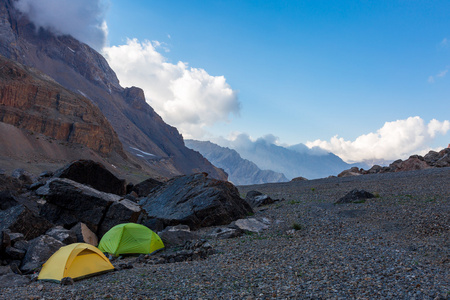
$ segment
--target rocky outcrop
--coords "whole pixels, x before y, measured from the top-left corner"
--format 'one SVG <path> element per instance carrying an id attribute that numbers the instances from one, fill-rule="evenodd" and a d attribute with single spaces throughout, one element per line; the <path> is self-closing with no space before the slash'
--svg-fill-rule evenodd
<path id="1" fill-rule="evenodd" d="M 21 270 L 22 272 L 27 273 L 33 272 L 35 270 L 40 268 L 47 260 L 49 258 L 64 245 L 61 241 L 47 235 L 42 235 L 30 241 L 27 251 L 22 263 Z"/>
<path id="2" fill-rule="evenodd" d="M 368 170 L 360 169 L 356 167 L 344 171 L 339 174 L 338 177 L 354 176 L 370 174 L 382 173 L 397 172 L 419 170 L 441 167 L 450 167 L 450 148 L 446 148 L 438 152 L 434 151 L 429 151 L 425 156 L 415 155 L 410 156 L 407 160 L 402 160 L 400 159 L 393 162 L 388 166 L 383 167 L 378 165 L 374 165 Z"/>
<path id="3" fill-rule="evenodd" d="M 142 163 L 160 175 L 166 177 L 203 171 L 208 173 L 215 178 L 226 180 L 227 176 L 223 171 L 215 167 L 199 154 L 185 147 L 183 139 L 177 129 L 165 123 L 159 115 L 147 104 L 142 90 L 135 87 L 122 89 L 114 72 L 103 57 L 93 49 L 70 36 L 56 35 L 49 31 L 42 28 L 37 28 L 22 14 L 15 9 L 13 0 L 0 0 L 0 54 L 25 65 L 33 67 L 48 75 L 66 88 L 80 95 L 85 96 L 95 104 L 109 121 L 123 144 L 126 150 L 138 149 L 136 155 L 141 151 L 151 154 L 148 158 L 143 159 Z M 67 137 L 66 132 L 70 126 L 60 128 L 56 119 L 44 125 L 47 131 L 60 131 L 59 135 Z M 89 138 L 93 135 L 77 136 L 82 142 L 93 143 L 100 148 L 100 143 L 105 141 Z M 76 122 L 74 127 L 79 133 L 87 129 Z M 35 116 L 29 123 L 40 123 L 39 117 Z M 16 116 L 10 116 L 11 122 L 16 122 Z M 52 94 L 53 98 L 57 96 Z"/>
<path id="4" fill-rule="evenodd" d="M 46 75 L 0 56 L 0 99 L 0 121 L 36 133 L 40 133 L 61 141 L 85 145 L 90 148 L 103 154 L 109 154 L 113 151 L 125 155 L 117 135 L 99 109 L 83 96 L 69 91 L 52 80 Z"/>
<path id="5" fill-rule="evenodd" d="M 85 223 L 89 229 L 96 233 L 101 235 L 114 226 L 121 223 L 132 222 L 137 222 L 142 210 L 136 204 L 117 195 L 102 192 L 68 179 L 55 178 L 48 181 L 45 186 L 39 188 L 36 192 L 40 197 L 45 197 L 46 202 L 42 208 L 40 214 L 48 220 L 55 224 L 69 228 L 80 222 Z"/>
<path id="6" fill-rule="evenodd" d="M 249 204 L 239 197 L 239 193 L 236 187 L 228 182 L 207 178 L 206 174 L 200 173 L 187 176 L 182 176 L 172 179 L 149 195 L 141 200 L 140 204 L 150 218 L 154 218 L 159 220 L 166 226 L 182 224 L 188 225 L 191 229 L 197 229 L 203 227 L 228 224 L 234 220 L 244 217 L 253 212 Z"/>
<path id="7" fill-rule="evenodd" d="M 17 205 L 3 211 L 0 211 L 0 232 L 8 229 L 12 231 L 12 232 L 21 233 L 24 235 L 26 240 L 34 238 L 44 234 L 47 230 L 53 226 L 50 222 L 45 219 L 34 214 L 33 212 L 23 205 Z"/>

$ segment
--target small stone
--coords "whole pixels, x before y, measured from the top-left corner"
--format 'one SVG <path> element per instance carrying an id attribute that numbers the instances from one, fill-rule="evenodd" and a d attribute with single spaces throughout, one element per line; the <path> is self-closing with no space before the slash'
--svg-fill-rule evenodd
<path id="1" fill-rule="evenodd" d="M 65 277 L 61 279 L 61 285 L 73 285 L 74 283 L 73 279 L 70 277 Z"/>

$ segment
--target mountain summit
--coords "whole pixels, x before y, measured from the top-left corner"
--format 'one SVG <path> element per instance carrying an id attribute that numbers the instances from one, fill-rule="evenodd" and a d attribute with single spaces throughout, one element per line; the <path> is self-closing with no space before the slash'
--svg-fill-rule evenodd
<path id="1" fill-rule="evenodd" d="M 123 144 L 125 150 L 143 159 L 148 166 L 168 177 L 181 174 L 188 174 L 201 171 L 206 172 L 212 177 L 219 179 L 227 179 L 226 173 L 215 167 L 198 153 L 186 147 L 182 138 L 177 129 L 165 123 L 159 115 L 146 103 L 143 91 L 136 87 L 124 88 L 120 86 L 118 78 L 106 61 L 97 51 L 68 35 L 58 35 L 46 29 L 38 28 L 24 15 L 19 12 L 14 6 L 15 0 L 0 0 L 0 54 L 23 65 L 33 67 L 48 75 L 64 87 L 87 98 L 97 105 L 108 120 Z"/>

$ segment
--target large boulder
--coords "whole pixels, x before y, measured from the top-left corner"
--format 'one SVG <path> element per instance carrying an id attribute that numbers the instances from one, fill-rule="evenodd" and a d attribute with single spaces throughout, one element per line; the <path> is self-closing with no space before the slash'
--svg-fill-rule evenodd
<path id="1" fill-rule="evenodd" d="M 144 197 L 148 195 L 153 189 L 160 187 L 163 183 L 155 179 L 151 178 L 148 179 L 133 186 L 131 190 L 135 192 L 138 196 L 139 197 Z"/>
<path id="2" fill-rule="evenodd" d="M 400 160 L 395 161 L 389 165 L 389 168 L 394 172 L 399 172 L 416 170 L 420 170 L 427 169 L 431 168 L 429 164 L 425 161 L 423 157 L 418 155 L 413 155 L 408 158 L 408 159 L 404 161 Z"/>
<path id="3" fill-rule="evenodd" d="M 245 201 L 250 204 L 251 207 L 254 208 L 265 205 L 271 204 L 275 202 L 275 200 L 274 200 L 267 195 L 262 193 L 258 191 L 249 191 L 246 196 Z"/>
<path id="4" fill-rule="evenodd" d="M 11 191 L 0 191 L 0 210 L 4 210 L 9 209 L 9 208 L 14 206 L 19 205 L 19 203 L 14 195 Z"/>
<path id="5" fill-rule="evenodd" d="M 158 219 L 166 226 L 182 224 L 188 225 L 191 229 L 197 229 L 203 227 L 228 224 L 233 221 L 253 213 L 253 211 L 249 204 L 241 198 L 237 189 L 234 185 L 228 182 L 207 178 L 207 174 L 203 173 L 199 173 L 186 176 L 177 177 L 169 181 L 149 195 L 141 200 L 140 204 L 150 218 Z"/>
<path id="6" fill-rule="evenodd" d="M 34 214 L 33 212 L 23 205 L 17 205 L 3 211 L 0 211 L 0 231 L 3 231 L 7 229 L 11 230 L 11 232 L 22 233 L 25 239 L 27 240 L 35 238 L 43 234 L 50 228 L 53 226 L 50 222 L 43 218 Z"/>
<path id="7" fill-rule="evenodd" d="M 178 225 L 176 226 L 170 226 L 166 228 L 161 232 L 158 232 L 159 237 L 161 238 L 164 243 L 165 247 L 184 245 L 186 242 L 200 239 L 200 236 L 193 232 L 191 232 L 189 226 L 183 225 Z"/>
<path id="8" fill-rule="evenodd" d="M 42 235 L 30 241 L 26 254 L 22 262 L 21 271 L 25 273 L 29 273 L 40 268 L 48 259 L 51 256 L 64 245 L 61 241 L 59 241 L 54 238 L 47 235 Z"/>
<path id="9" fill-rule="evenodd" d="M 22 186 L 21 182 L 17 179 L 6 175 L 4 174 L 0 174 L 0 191 L 4 191 L 9 190 L 15 191 L 20 190 L 20 189 Z"/>
<path id="10" fill-rule="evenodd" d="M 99 226 L 104 217 L 109 206 L 115 202 L 119 201 L 121 197 L 116 195 L 103 192 L 97 190 L 68 179 L 55 178 L 48 181 L 46 185 L 38 189 L 36 193 L 46 199 L 46 203 L 41 210 L 41 215 L 55 224 L 64 226 L 65 228 L 69 228 L 80 222 L 85 223 L 92 231 L 97 232 Z"/>
<path id="11" fill-rule="evenodd" d="M 338 177 L 342 177 L 357 176 L 362 175 L 362 168 L 361 170 L 357 167 L 353 167 L 351 168 L 343 171 L 336 176 Z"/>
<path id="12" fill-rule="evenodd" d="M 438 152 L 434 151 L 429 151 L 423 158 L 430 166 L 439 167 L 449 167 L 450 165 L 450 148 L 446 148 Z"/>
<path id="13" fill-rule="evenodd" d="M 26 184 L 31 184 L 37 181 L 37 177 L 33 174 L 23 169 L 15 169 L 12 173 L 11 175 L 12 177 L 17 179 L 23 183 Z"/>
<path id="14" fill-rule="evenodd" d="M 137 223 L 140 215 L 141 215 L 141 210 L 140 206 L 133 202 L 127 199 L 124 199 L 114 203 L 108 208 L 103 221 L 100 225 L 98 232 L 98 234 L 101 238 L 107 231 L 116 225 L 130 222 Z"/>
<path id="15" fill-rule="evenodd" d="M 55 172 L 54 177 L 70 179 L 79 183 L 93 187 L 93 188 L 103 192 L 119 195 L 126 195 L 126 189 L 125 180 L 118 178 L 108 170 L 100 163 L 89 160 L 78 160 Z"/>
<path id="16" fill-rule="evenodd" d="M 52 228 L 46 232 L 46 235 L 50 236 L 58 240 L 67 245 L 69 244 L 76 243 L 77 241 L 77 236 L 75 232 L 71 230 L 66 229 L 61 226 L 57 226 Z"/>

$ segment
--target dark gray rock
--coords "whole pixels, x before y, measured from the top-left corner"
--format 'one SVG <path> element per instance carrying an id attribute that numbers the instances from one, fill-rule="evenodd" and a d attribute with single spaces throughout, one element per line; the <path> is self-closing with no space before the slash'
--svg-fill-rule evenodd
<path id="1" fill-rule="evenodd" d="M 133 186 L 134 187 L 130 190 L 136 192 L 139 198 L 140 197 L 144 197 L 150 194 L 150 192 L 156 188 L 160 187 L 163 183 L 157 180 L 150 178 L 148 179 Z"/>
<path id="2" fill-rule="evenodd" d="M 24 234 L 20 233 L 13 233 L 12 232 L 8 233 L 12 246 L 13 245 L 15 245 L 15 243 L 20 241 L 24 240 L 25 237 Z"/>
<path id="3" fill-rule="evenodd" d="M 11 242 L 9 234 L 10 230 L 8 229 L 4 229 L 6 230 L 0 231 L 0 255 L 7 247 L 11 246 Z"/>
<path id="4" fill-rule="evenodd" d="M 93 188 L 103 192 L 119 195 L 125 195 L 126 191 L 125 180 L 118 178 L 108 170 L 100 163 L 89 160 L 78 160 L 55 172 L 54 177 L 70 179 L 79 183 L 93 187 Z"/>
<path id="5" fill-rule="evenodd" d="M 277 200 L 274 200 L 267 195 L 257 191 L 249 191 L 246 196 L 245 201 L 250 204 L 251 207 L 253 208 L 257 207 L 274 203 Z"/>
<path id="6" fill-rule="evenodd" d="M 32 184 L 29 186 L 29 190 L 33 190 L 32 191 L 36 190 L 41 187 L 45 185 L 46 182 L 44 181 L 40 181 L 36 182 Z"/>
<path id="7" fill-rule="evenodd" d="M 166 247 L 177 246 L 186 244 L 186 242 L 189 242 L 194 240 L 198 240 L 200 237 L 196 234 L 190 231 L 189 228 L 170 226 L 165 229 L 161 232 L 157 232 Z"/>
<path id="8" fill-rule="evenodd" d="M 364 190 L 360 190 L 354 189 L 344 196 L 336 201 L 335 204 L 352 203 L 359 203 L 363 202 L 367 199 L 376 197 L 373 194 L 368 192 Z"/>
<path id="9" fill-rule="evenodd" d="M 19 205 L 19 203 L 14 195 L 14 193 L 10 191 L 0 191 L 0 210 L 4 210 L 9 209 L 9 208 L 14 206 Z"/>
<path id="10" fill-rule="evenodd" d="M 450 167 L 450 151 L 444 155 L 442 157 L 441 156 L 437 162 L 436 160 L 435 166 L 438 167 Z"/>
<path id="11" fill-rule="evenodd" d="M 18 179 L 2 174 L 0 174 L 0 191 L 8 191 L 6 190 L 13 191 L 17 191 L 21 189 L 22 188 L 22 184 Z"/>
<path id="12" fill-rule="evenodd" d="M 29 242 L 25 240 L 20 240 L 14 243 L 14 247 L 21 250 L 25 250 L 25 252 L 28 248 L 29 244 Z"/>
<path id="13" fill-rule="evenodd" d="M 22 233 L 26 240 L 32 239 L 43 234 L 50 228 L 53 226 L 50 222 L 43 218 L 34 214 L 33 212 L 23 205 L 19 205 L 10 208 L 4 211 L 0 211 L 0 232 L 8 228 L 12 232 Z"/>
<path id="14" fill-rule="evenodd" d="M 143 225 L 156 232 L 159 232 L 163 230 L 164 229 L 164 225 L 162 221 L 158 219 L 154 218 L 149 218 L 146 216 L 144 217 L 143 217 L 139 223 Z"/>
<path id="15" fill-rule="evenodd" d="M 60 284 L 63 285 L 72 285 L 74 284 L 74 280 L 70 277 L 64 277 L 63 279 L 62 277 Z"/>
<path id="16" fill-rule="evenodd" d="M 9 265 L 12 272 L 19 275 L 23 275 L 20 269 L 19 270 L 20 262 L 21 261 L 17 261 L 13 262 Z"/>
<path id="17" fill-rule="evenodd" d="M 26 251 L 19 249 L 10 246 L 5 249 L 6 256 L 7 254 L 11 259 L 16 260 L 21 260 L 24 258 Z"/>
<path id="18" fill-rule="evenodd" d="M 26 184 L 31 184 L 37 181 L 37 177 L 29 172 L 23 169 L 15 169 L 12 173 L 11 175 L 12 177 L 17 179 L 23 183 Z"/>
<path id="19" fill-rule="evenodd" d="M 138 203 L 140 201 L 136 196 L 138 195 L 134 192 L 131 193 L 126 195 L 125 194 L 124 198 L 129 200 L 135 203 Z"/>
<path id="20" fill-rule="evenodd" d="M 52 228 L 46 232 L 46 235 L 50 236 L 58 240 L 67 245 L 72 243 L 76 243 L 77 241 L 77 236 L 75 232 L 71 230 L 65 229 L 65 228 L 61 226 L 57 226 L 53 228 Z"/>
<path id="21" fill-rule="evenodd" d="M 230 228 L 224 227 L 226 228 L 218 227 L 220 228 L 216 228 L 209 233 L 208 236 L 208 237 L 218 239 L 226 239 L 238 237 L 242 235 L 243 233 L 243 231 L 239 229 L 235 228 Z"/>
<path id="22" fill-rule="evenodd" d="M 97 232 L 99 226 L 104 217 L 109 206 L 121 199 L 120 196 L 99 191 L 84 185 L 68 179 L 55 178 L 48 181 L 46 185 L 38 189 L 36 193 L 41 196 L 45 196 L 46 203 L 42 208 L 40 214 L 55 224 L 69 228 L 80 222 L 85 223 L 92 231 Z"/>
<path id="23" fill-rule="evenodd" d="M 423 158 L 425 162 L 429 165 L 435 167 L 449 167 L 450 165 L 450 148 L 444 148 L 444 149 L 438 152 L 434 151 L 429 151 Z"/>
<path id="24" fill-rule="evenodd" d="M 47 235 L 43 235 L 34 239 L 29 242 L 29 246 L 25 256 L 22 262 L 21 271 L 25 273 L 29 273 L 40 268 L 48 259 L 51 256 L 65 244 Z"/>
<path id="25" fill-rule="evenodd" d="M 176 177 L 157 189 L 149 196 L 141 200 L 140 204 L 149 217 L 161 220 L 165 226 L 181 224 L 185 224 L 194 229 L 211 226 L 228 224 L 234 220 L 241 218 L 254 212 L 249 204 L 241 198 L 236 187 L 228 182 L 210 179 L 203 173 L 184 176 Z"/>
<path id="26" fill-rule="evenodd" d="M 173 250 L 179 248 L 174 248 L 158 255 L 150 255 L 140 256 L 137 261 L 142 263 L 151 264 L 159 264 L 189 261 L 204 259 L 208 256 L 215 253 L 214 250 L 207 240 L 193 240 L 186 242 L 181 250 Z"/>
<path id="27" fill-rule="evenodd" d="M 125 199 L 114 203 L 108 208 L 105 217 L 100 226 L 97 234 L 101 237 L 110 229 L 116 225 L 124 223 L 137 223 L 141 213 L 141 209 L 140 206 L 129 200 Z"/>
<path id="28" fill-rule="evenodd" d="M 53 176 L 54 174 L 54 172 L 50 171 L 45 171 L 41 173 L 40 173 L 38 177 L 40 179 L 49 178 Z"/>
<path id="29" fill-rule="evenodd" d="M 229 225 L 230 228 L 234 228 L 239 230 L 243 232 L 248 232 L 259 233 L 264 230 L 268 229 L 271 222 L 269 219 L 265 218 L 258 219 L 256 218 L 248 218 L 246 219 L 240 219 L 233 222 Z"/>

